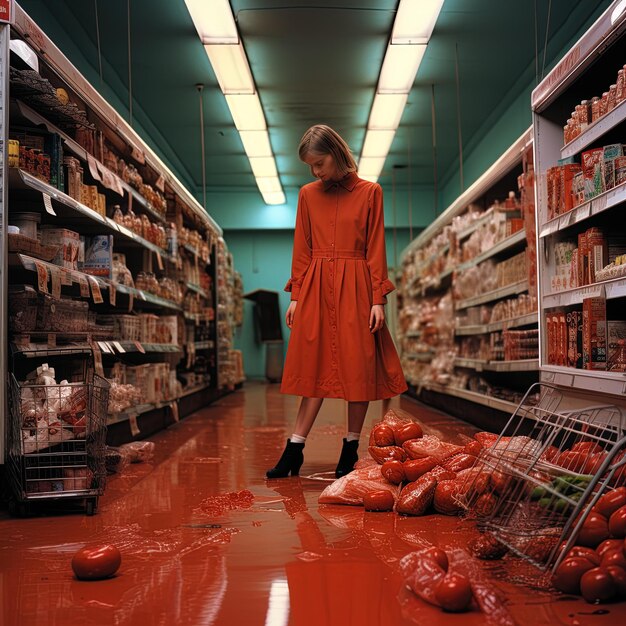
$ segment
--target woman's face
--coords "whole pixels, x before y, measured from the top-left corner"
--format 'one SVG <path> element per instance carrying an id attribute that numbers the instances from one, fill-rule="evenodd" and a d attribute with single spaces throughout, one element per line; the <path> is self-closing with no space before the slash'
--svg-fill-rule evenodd
<path id="1" fill-rule="evenodd" d="M 320 155 L 308 153 L 303 159 L 303 160 L 310 168 L 312 175 L 322 181 L 327 181 L 338 180 L 340 177 L 334 160 L 331 154 L 324 155 Z"/>

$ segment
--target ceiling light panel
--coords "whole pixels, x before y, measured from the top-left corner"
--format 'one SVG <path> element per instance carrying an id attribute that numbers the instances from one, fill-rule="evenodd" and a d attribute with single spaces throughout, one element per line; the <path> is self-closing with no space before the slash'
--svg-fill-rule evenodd
<path id="1" fill-rule="evenodd" d="M 393 93 L 408 94 L 412 87 L 420 64 L 426 49 L 426 45 L 389 45 L 386 52 L 378 83 L 378 93 Z"/>
<path id="2" fill-rule="evenodd" d="M 387 130 L 394 130 L 398 128 L 408 96 L 408 94 L 376 94 L 373 103 L 368 124 L 368 129 Z"/>
<path id="3" fill-rule="evenodd" d="M 228 0 L 185 0 L 187 7 L 203 44 L 239 44 L 239 36 L 232 12 L 230 4 Z"/>
<path id="4" fill-rule="evenodd" d="M 248 62 L 246 54 L 241 44 L 235 45 L 205 45 L 205 49 L 213 68 L 219 83 L 221 89 L 224 94 L 251 94 L 255 93 L 255 87 L 254 82 Z"/>
<path id="5" fill-rule="evenodd" d="M 259 189 L 262 193 L 275 193 L 282 192 L 282 187 L 279 178 L 276 176 L 270 176 L 266 177 L 257 177 L 256 182 Z"/>
<path id="6" fill-rule="evenodd" d="M 361 158 L 374 157 L 386 157 L 389 151 L 395 135 L 395 130 L 372 130 L 367 130 L 361 155 Z"/>
<path id="7" fill-rule="evenodd" d="M 269 133 L 265 130 L 259 130 L 257 131 L 240 131 L 239 135 L 240 135 L 247 157 L 269 157 L 273 155 L 269 138 Z"/>
<path id="8" fill-rule="evenodd" d="M 249 160 L 254 176 L 258 178 L 263 177 L 278 177 L 275 161 L 273 157 L 254 157 L 249 159 Z"/>
<path id="9" fill-rule="evenodd" d="M 281 205 L 286 203 L 286 198 L 284 193 L 281 190 L 280 192 L 262 193 L 264 201 L 267 205 Z"/>
<path id="10" fill-rule="evenodd" d="M 398 8 L 394 22 L 391 41 L 392 44 L 427 44 L 431 35 L 440 12 L 443 5 L 444 0 L 402 0 Z"/>
<path id="11" fill-rule="evenodd" d="M 381 157 L 363 157 L 359 160 L 358 167 L 358 174 L 362 177 L 367 176 L 376 179 L 380 176 L 386 159 L 386 155 Z"/>
<path id="12" fill-rule="evenodd" d="M 226 95 L 226 101 L 238 131 L 253 130 L 267 130 L 264 113 L 257 94 L 250 95 Z"/>

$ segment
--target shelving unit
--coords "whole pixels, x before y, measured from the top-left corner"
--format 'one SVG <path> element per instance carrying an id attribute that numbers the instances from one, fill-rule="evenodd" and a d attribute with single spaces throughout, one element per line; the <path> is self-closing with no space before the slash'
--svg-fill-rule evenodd
<path id="1" fill-rule="evenodd" d="M 491 168 L 403 251 L 403 272 L 400 280 L 398 341 L 410 395 L 482 425 L 511 413 L 527 386 L 538 380 L 536 288 L 532 273 L 535 246 L 534 195 L 532 161 L 532 129 L 528 129 Z M 517 351 L 515 358 L 504 359 L 511 349 L 503 344 L 505 335 L 524 346 Z M 510 190 L 519 190 L 521 202 L 505 201 Z M 470 288 L 468 280 L 483 273 L 487 278 L 474 281 L 476 286 Z"/>
<path id="2" fill-rule="evenodd" d="M 618 358 L 619 342 L 626 338 L 626 270 L 615 258 L 626 243 L 626 228 L 623 217 L 626 198 L 626 176 L 621 175 L 619 168 L 626 163 L 624 148 L 626 141 L 626 98 L 602 98 L 616 80 L 626 61 L 623 53 L 626 42 L 626 13 L 615 1 L 579 40 L 535 90 L 532 97 L 535 155 L 538 179 L 537 194 L 540 354 L 541 380 L 562 387 L 568 398 L 581 397 L 592 402 L 609 402 L 623 405 L 626 392 L 626 364 Z M 581 172 L 576 180 L 561 187 L 556 198 L 548 184 L 569 167 L 575 172 L 578 164 Z M 613 269 L 607 273 L 595 274 L 614 261 Z M 616 164 L 618 169 L 614 175 L 611 169 Z M 563 250 L 571 253 L 562 258 Z"/>
<path id="3" fill-rule="evenodd" d="M 221 236 L 221 228 L 161 160 L 72 65 L 17 4 L 12 26 L 0 26 L 0 65 L 5 75 L 0 84 L 0 137 L 4 143 L 22 140 L 19 162 L 5 158 L 0 177 L 2 274 L 10 285 L 22 285 L 25 293 L 33 294 L 24 310 L 35 314 L 25 326 L 10 303 L 5 279 L 0 300 L 3 342 L 0 375 L 7 381 L 7 347 L 13 339 L 35 368 L 43 358 L 63 369 L 73 367 L 71 359 L 92 357 L 95 370 L 116 385 L 127 384 L 138 393 L 133 405 L 118 410 L 110 403 L 107 421 L 112 442 L 143 436 L 228 392 L 234 386 L 218 377 L 218 299 L 232 310 L 238 306 L 234 290 L 226 300 L 217 282 L 221 264 L 227 256 L 232 270 L 232 259 Z M 34 240 L 7 234 L 7 229 L 24 211 L 38 216 L 34 227 L 40 236 L 47 228 L 62 229 L 59 241 L 49 257 L 43 257 L 43 247 Z M 59 114 L 67 107 L 51 107 L 35 96 L 39 87 L 57 95 L 62 88 L 70 100 L 72 115 Z M 34 69 L 9 47 L 9 35 L 30 45 L 39 63 Z M 3 442 L 8 418 L 6 390 L 2 392 L 0 432 Z M 81 329 L 75 338 L 50 331 L 51 318 L 66 331 Z M 94 253 L 88 248 L 94 237 L 109 256 L 102 252 L 93 266 Z M 232 349 L 232 333 L 220 337 L 219 348 L 227 353 Z M 74 323 L 74 303 L 82 316 Z"/>

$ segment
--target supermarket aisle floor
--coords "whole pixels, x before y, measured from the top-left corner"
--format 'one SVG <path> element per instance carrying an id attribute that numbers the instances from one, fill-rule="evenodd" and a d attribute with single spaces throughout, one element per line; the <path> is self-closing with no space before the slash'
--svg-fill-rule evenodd
<path id="1" fill-rule="evenodd" d="M 248 626 L 365 626 L 417 624 L 491 624 L 502 626 L 508 622 L 488 620 L 483 613 L 445 614 L 413 597 L 403 586 L 395 568 L 398 559 L 425 540 L 452 551 L 466 545 L 470 524 L 455 517 L 400 518 L 392 513 L 366 513 L 359 507 L 317 505 L 317 495 L 327 483 L 305 477 L 334 469 L 343 435 L 344 402 L 328 400 L 307 443 L 303 477 L 266 481 L 263 473 L 279 456 L 297 405 L 296 399 L 280 395 L 276 386 L 251 384 L 153 438 L 158 450 L 154 465 L 131 465 L 123 474 L 111 480 L 96 516 L 62 515 L 21 520 L 0 516 L 0 583 L 2 587 L 2 624 L 8 626 L 95 624 L 186 626 L 242 624 Z M 581 600 L 565 599 L 510 584 L 500 565 L 491 565 L 488 574 L 507 595 L 507 609 L 518 624 L 592 625 L 625 620 L 625 605 L 606 605 L 599 613 Z M 112 542 L 124 553 L 120 575 L 107 581 L 81 582 L 74 579 L 70 567 L 71 555 L 86 542 Z M 404 399 L 394 399 L 391 404 L 419 415 L 433 434 L 441 434 L 452 441 L 473 428 Z M 371 404 L 365 435 L 382 414 L 382 402 Z M 365 436 L 361 453 L 367 453 Z"/>

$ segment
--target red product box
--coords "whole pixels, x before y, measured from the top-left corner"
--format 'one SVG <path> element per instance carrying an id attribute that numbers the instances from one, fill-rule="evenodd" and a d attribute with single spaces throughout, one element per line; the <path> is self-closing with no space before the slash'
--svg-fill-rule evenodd
<path id="1" fill-rule="evenodd" d="M 607 328 L 606 317 L 606 298 L 588 298 L 583 300 L 583 368 L 590 370 L 606 370 L 606 342 L 607 336 L 606 332 Z"/>

